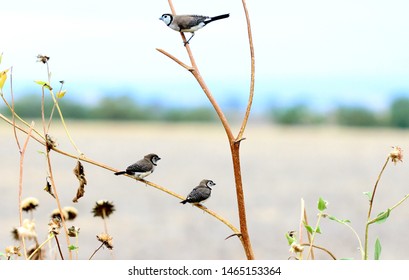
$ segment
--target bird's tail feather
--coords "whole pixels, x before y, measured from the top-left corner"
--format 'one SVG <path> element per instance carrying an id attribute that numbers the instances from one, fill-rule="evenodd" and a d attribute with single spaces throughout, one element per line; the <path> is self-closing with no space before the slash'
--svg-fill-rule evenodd
<path id="1" fill-rule="evenodd" d="M 120 172 L 116 172 L 113 174 L 117 175 L 121 175 L 126 173 L 126 171 L 118 171 Z"/>
<path id="2" fill-rule="evenodd" d="M 219 20 L 221 19 L 228 18 L 230 14 L 222 14 L 224 15 L 214 16 L 216 17 L 211 17 L 211 21 Z"/>

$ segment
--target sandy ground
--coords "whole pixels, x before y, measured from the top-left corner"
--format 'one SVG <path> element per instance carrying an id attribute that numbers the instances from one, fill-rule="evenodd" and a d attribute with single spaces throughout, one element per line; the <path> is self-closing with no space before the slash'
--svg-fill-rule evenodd
<path id="1" fill-rule="evenodd" d="M 368 199 L 361 193 L 371 191 L 392 145 L 398 145 L 409 152 L 409 131 L 377 129 L 348 129 L 321 127 L 280 127 L 250 122 L 241 147 L 242 171 L 244 182 L 248 224 L 255 256 L 259 259 L 286 259 L 291 255 L 284 234 L 290 230 L 298 230 L 301 198 L 305 200 L 310 223 L 315 226 L 317 212 L 316 203 L 320 196 L 329 202 L 328 213 L 342 219 L 349 219 L 363 241 L 364 227 L 368 209 Z M 88 181 L 85 196 L 76 204 L 72 203 L 78 184 L 72 171 L 77 161 L 52 153 L 54 175 L 62 205 L 76 207 L 79 212 L 78 218 L 67 225 L 80 227 L 78 259 L 87 259 L 99 245 L 95 236 L 105 230 L 102 219 L 93 217 L 91 210 L 97 200 L 106 199 L 114 203 L 116 210 L 108 220 L 108 231 L 113 237 L 114 251 L 100 250 L 94 259 L 246 259 L 241 244 L 236 238 L 224 239 L 232 233 L 228 227 L 191 205 L 181 205 L 177 199 L 129 178 L 115 176 L 109 171 L 85 163 L 85 170 Z M 148 153 L 155 152 L 162 158 L 155 172 L 147 179 L 185 196 L 201 179 L 208 178 L 217 182 L 206 205 L 239 227 L 231 159 L 226 137 L 222 125 L 188 124 L 122 123 L 82 123 L 68 122 L 70 131 L 79 148 L 87 157 L 121 170 Z M 0 189 L 2 199 L 0 217 L 0 252 L 7 246 L 14 244 L 10 231 L 19 224 L 18 208 L 19 155 L 11 127 L 2 122 L 0 126 Z M 45 191 L 46 165 L 42 146 L 30 140 L 24 163 L 23 197 L 34 196 L 40 200 L 40 206 L 34 215 L 40 241 L 45 240 L 50 213 L 57 205 Z M 378 236 L 382 245 L 382 259 L 409 259 L 409 207 L 408 202 L 395 209 L 386 223 L 370 227 L 370 257 L 373 258 L 373 244 Z M 408 193 L 408 166 L 406 162 L 397 165 L 389 164 L 381 180 L 373 210 L 374 215 L 393 205 Z M 322 234 L 316 237 L 316 244 L 326 247 L 338 258 L 360 258 L 359 243 L 351 231 L 345 226 L 326 219 L 321 222 Z M 56 126 L 49 132 L 57 139 L 60 149 L 76 154 L 62 129 Z M 55 258 L 55 245 L 47 247 L 47 258 Z M 317 259 L 328 259 L 327 255 L 316 252 Z M 66 246 L 64 235 L 60 237 L 61 245 Z M 24 143 L 25 135 L 19 134 L 20 141 Z"/>

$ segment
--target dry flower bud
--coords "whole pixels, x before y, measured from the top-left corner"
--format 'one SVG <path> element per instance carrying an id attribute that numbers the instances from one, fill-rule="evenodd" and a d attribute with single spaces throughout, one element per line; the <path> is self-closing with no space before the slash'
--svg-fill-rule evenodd
<path id="1" fill-rule="evenodd" d="M 94 218 L 98 216 L 104 218 L 102 219 L 109 217 L 115 210 L 115 208 L 113 202 L 110 202 L 106 200 L 100 200 L 96 202 L 96 204 L 93 209 L 92 212 L 94 214 Z"/>
<path id="2" fill-rule="evenodd" d="M 302 252 L 304 248 L 303 246 L 295 242 L 293 242 L 290 247 L 290 252 L 298 254 L 298 253 L 302 253 Z"/>
<path id="3" fill-rule="evenodd" d="M 29 240 L 37 238 L 37 235 L 35 229 L 35 224 L 33 221 L 26 219 L 25 219 L 22 226 L 17 228 L 17 231 L 19 238 L 25 238 Z"/>
<path id="4" fill-rule="evenodd" d="M 77 209 L 71 206 L 68 206 L 63 208 L 63 211 L 67 213 L 67 220 L 73 220 L 77 217 L 78 213 Z"/>
<path id="5" fill-rule="evenodd" d="M 56 235 L 58 235 L 60 231 L 61 225 L 61 219 L 57 217 L 56 218 L 52 218 L 48 224 L 49 228 L 48 227 L 48 231 L 50 234 L 52 233 Z"/>
<path id="6" fill-rule="evenodd" d="M 79 233 L 80 228 L 74 226 L 70 226 L 72 227 L 68 228 L 68 236 L 73 237 L 77 237 Z"/>
<path id="7" fill-rule="evenodd" d="M 389 157 L 396 166 L 397 161 L 398 162 L 403 162 L 403 151 L 400 147 L 396 146 L 391 147 L 393 148 L 392 152 L 390 152 Z"/>
<path id="8" fill-rule="evenodd" d="M 41 63 L 46 64 L 50 58 L 51 57 L 47 57 L 49 56 L 39 54 L 38 56 L 37 54 L 37 62 L 43 62 Z"/>
<path id="9" fill-rule="evenodd" d="M 99 241 L 103 243 L 107 248 L 111 250 L 113 249 L 113 245 L 112 241 L 113 237 L 106 233 L 102 233 L 96 236 L 98 240 Z"/>
<path id="10" fill-rule="evenodd" d="M 35 208 L 39 206 L 39 200 L 33 197 L 28 197 L 21 201 L 21 207 L 23 211 L 27 212 L 35 210 Z"/>
<path id="11" fill-rule="evenodd" d="M 20 247 L 14 246 L 9 246 L 5 249 L 6 257 L 10 258 L 13 255 L 21 256 L 20 249 Z"/>
<path id="12" fill-rule="evenodd" d="M 52 211 L 51 216 L 52 219 L 57 218 L 61 220 L 62 220 L 61 214 L 58 208 L 57 208 Z M 62 213 L 65 221 L 66 220 L 68 219 L 68 213 L 64 210 L 66 209 L 62 209 Z"/>

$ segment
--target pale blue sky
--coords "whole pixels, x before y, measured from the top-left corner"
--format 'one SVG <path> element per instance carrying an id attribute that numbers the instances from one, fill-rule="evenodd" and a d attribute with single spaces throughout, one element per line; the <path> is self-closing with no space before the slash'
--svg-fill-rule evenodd
<path id="1" fill-rule="evenodd" d="M 170 11 L 167 0 L 144 1 L 136 0 L 99 1 L 83 0 L 62 1 L 50 0 L 15 0 L 2 3 L 1 7 L 0 52 L 4 52 L 1 69 L 13 66 L 13 80 L 16 93 L 23 92 L 34 80 L 46 78 L 44 66 L 36 62 L 36 54 L 45 54 L 51 57 L 50 63 L 54 83 L 64 79 L 71 96 L 91 101 L 103 93 L 125 89 L 140 99 L 161 100 L 165 102 L 198 105 L 207 102 L 192 76 L 183 69 L 155 50 L 161 47 L 187 63 L 188 59 L 179 34 L 169 29 L 157 18 Z M 409 1 L 401 0 L 380 1 L 352 0 L 333 1 L 329 0 L 289 0 L 283 1 L 261 0 L 247 0 L 254 37 L 256 60 L 256 87 L 255 106 L 270 103 L 281 104 L 297 100 L 308 101 L 323 107 L 341 102 L 355 102 L 381 108 L 395 92 L 409 92 Z M 190 45 L 202 73 L 218 100 L 247 99 L 250 63 L 245 22 L 241 1 L 237 0 L 216 1 L 173 0 L 177 13 L 193 13 L 213 16 L 230 12 L 230 18 L 212 23 L 197 32 Z"/>

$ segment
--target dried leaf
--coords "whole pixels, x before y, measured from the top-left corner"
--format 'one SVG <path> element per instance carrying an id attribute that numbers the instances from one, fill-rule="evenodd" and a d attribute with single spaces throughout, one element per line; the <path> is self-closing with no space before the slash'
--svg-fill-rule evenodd
<path id="1" fill-rule="evenodd" d="M 0 89 L 1 91 L 7 78 L 7 74 L 8 70 L 9 69 L 2 71 L 0 71 Z"/>
<path id="2" fill-rule="evenodd" d="M 45 185 L 44 190 L 50 194 L 51 196 L 55 198 L 55 196 L 52 191 L 51 185 L 48 180 L 48 176 L 46 179 L 46 187 Z"/>
<path id="3" fill-rule="evenodd" d="M 77 164 L 73 170 L 73 171 L 79 182 L 79 185 L 76 196 L 74 197 L 73 202 L 76 203 L 79 201 L 77 200 L 83 196 L 84 196 L 85 190 L 85 186 L 87 183 L 86 176 L 85 178 L 84 168 L 81 162 L 77 160 Z"/>

